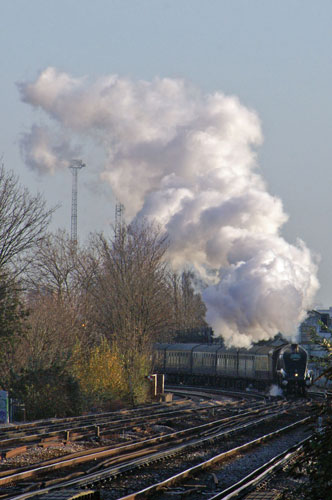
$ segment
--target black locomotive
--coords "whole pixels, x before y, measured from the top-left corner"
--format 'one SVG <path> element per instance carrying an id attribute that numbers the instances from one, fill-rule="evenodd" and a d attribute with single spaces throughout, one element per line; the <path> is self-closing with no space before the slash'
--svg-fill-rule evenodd
<path id="1" fill-rule="evenodd" d="M 154 344 L 154 369 L 156 373 L 164 373 L 169 382 L 200 384 L 205 384 L 223 387 L 244 388 L 252 387 L 261 390 L 265 390 L 275 383 L 287 393 L 304 394 L 306 387 L 311 384 L 311 377 L 308 368 L 308 354 L 299 344 L 289 344 L 285 342 L 277 342 L 277 344 L 258 344 L 249 349 L 226 348 L 219 344 Z"/>
<path id="2" fill-rule="evenodd" d="M 281 388 L 286 389 L 286 392 L 303 393 L 305 392 L 305 388 L 311 385 L 312 381 L 312 377 L 311 372 L 308 368 L 308 355 L 304 348 L 297 344 L 287 344 L 280 349 L 277 364 L 277 380 L 278 384 Z"/>

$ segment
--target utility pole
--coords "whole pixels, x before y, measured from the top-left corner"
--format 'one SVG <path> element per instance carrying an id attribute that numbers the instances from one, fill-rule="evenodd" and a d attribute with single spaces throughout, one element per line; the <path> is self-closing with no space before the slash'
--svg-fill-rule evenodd
<path id="1" fill-rule="evenodd" d="M 71 171 L 73 176 L 72 181 L 72 195 L 71 218 L 71 241 L 77 244 L 77 204 L 78 182 L 78 171 L 86 166 L 81 160 L 77 159 L 73 159 L 68 167 Z"/>

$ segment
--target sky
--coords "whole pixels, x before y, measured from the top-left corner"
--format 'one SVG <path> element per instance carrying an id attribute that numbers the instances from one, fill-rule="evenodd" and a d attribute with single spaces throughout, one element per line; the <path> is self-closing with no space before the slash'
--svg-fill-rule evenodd
<path id="1" fill-rule="evenodd" d="M 14 170 L 23 185 L 33 192 L 40 191 L 51 206 L 60 205 L 53 219 L 52 228 L 64 228 L 70 231 L 71 175 L 67 169 L 61 169 L 52 175 L 42 175 L 29 167 L 22 154 L 22 139 L 32 126 L 53 122 L 40 106 L 33 106 L 22 97 L 22 84 L 36 81 L 39 75 L 49 67 L 78 79 L 85 78 L 93 81 L 106 75 L 114 75 L 134 81 L 151 81 L 156 78 L 183 79 L 204 94 L 212 95 L 217 92 L 237 97 L 242 105 L 255 112 L 259 119 L 263 140 L 256 148 L 258 168 L 270 194 L 282 200 L 284 212 L 290 217 L 282 228 L 282 235 L 289 243 L 295 243 L 299 237 L 320 260 L 318 276 L 320 284 L 314 306 L 332 306 L 332 268 L 330 261 L 332 234 L 330 230 L 332 166 L 331 115 L 332 61 L 332 5 L 331 1 L 291 0 L 284 1 L 246 0 L 65 0 L 0 0 L 2 23 L 0 34 L 0 52 L 1 64 L 0 97 L 1 122 L 0 149 L 6 168 Z M 105 161 L 104 154 L 89 137 L 81 153 L 87 166 L 79 174 L 78 231 L 82 240 L 92 231 L 108 231 L 114 220 L 115 196 L 108 184 L 100 182 L 100 166 Z"/>

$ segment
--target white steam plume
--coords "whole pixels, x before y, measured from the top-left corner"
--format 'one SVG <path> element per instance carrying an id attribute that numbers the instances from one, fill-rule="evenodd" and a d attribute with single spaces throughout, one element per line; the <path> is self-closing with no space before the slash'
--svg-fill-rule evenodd
<path id="1" fill-rule="evenodd" d="M 264 182 L 257 170 L 255 147 L 262 141 L 259 119 L 255 113 L 242 105 L 236 97 L 217 93 L 205 96 L 182 80 L 156 78 L 152 82 L 142 81 L 135 82 L 115 75 L 98 79 L 91 83 L 86 79 L 77 79 L 48 67 L 34 82 L 19 84 L 22 100 L 36 107 L 40 107 L 67 132 L 94 140 L 105 149 L 108 159 L 100 179 L 110 184 L 115 194 L 126 207 L 126 213 L 131 217 L 146 217 L 155 219 L 169 232 L 171 243 L 169 256 L 175 268 L 192 265 L 207 285 L 203 294 L 208 310 L 208 318 L 216 333 L 222 335 L 228 344 L 248 346 L 255 341 L 272 337 L 280 330 L 291 338 L 296 333 L 298 324 L 304 318 L 318 288 L 317 267 L 304 243 L 299 241 L 296 246 L 288 244 L 280 235 L 280 228 L 287 219 L 280 200 L 268 193 Z M 27 138 L 22 146 L 28 159 L 32 143 Z"/>
<path id="2" fill-rule="evenodd" d="M 21 152 L 25 162 L 31 169 L 35 170 L 40 174 L 48 173 L 53 174 L 59 169 L 68 167 L 71 159 L 79 155 L 79 149 L 71 146 L 69 141 L 61 133 L 59 137 L 53 132 L 49 131 L 48 127 L 44 126 L 32 125 L 30 132 L 22 134 L 20 142 Z"/>

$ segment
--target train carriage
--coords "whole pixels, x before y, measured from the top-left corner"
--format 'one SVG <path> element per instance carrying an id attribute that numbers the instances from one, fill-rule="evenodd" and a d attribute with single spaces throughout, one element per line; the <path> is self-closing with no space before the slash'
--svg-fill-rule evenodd
<path id="1" fill-rule="evenodd" d="M 254 356 L 254 379 L 262 381 L 265 383 L 272 383 L 274 378 L 273 369 L 273 354 L 274 350 L 269 346 L 257 346 L 253 347 L 250 351 Z"/>
<path id="2" fill-rule="evenodd" d="M 169 344 L 165 354 L 165 367 L 167 371 L 166 373 L 177 375 L 180 380 L 182 375 L 190 375 L 192 372 L 192 351 L 199 345 L 195 344 Z"/>
<path id="3" fill-rule="evenodd" d="M 192 365 L 193 373 L 199 375 L 204 375 L 215 376 L 216 372 L 216 352 L 220 346 L 211 344 L 206 345 L 202 344 L 196 346 L 192 351 L 192 355 L 193 361 Z"/>
<path id="4" fill-rule="evenodd" d="M 274 343 L 256 345 L 249 349 L 226 348 L 220 344 L 155 344 L 154 349 L 154 368 L 156 372 L 163 373 L 167 375 L 169 381 L 209 384 L 219 386 L 244 388 L 250 385 L 259 389 L 266 389 L 273 383 L 277 383 L 283 388 L 290 391 L 303 393 L 305 385 L 310 385 L 310 379 L 307 368 L 307 352 L 300 346 L 285 343 L 279 340 Z"/>
<path id="5" fill-rule="evenodd" d="M 216 373 L 218 377 L 222 379 L 225 377 L 237 377 L 238 371 L 238 349 L 225 349 L 225 347 L 219 347 L 217 354 L 217 366 Z"/>
<path id="6" fill-rule="evenodd" d="M 249 352 L 240 352 L 239 354 L 238 367 L 238 376 L 243 378 L 246 379 L 254 379 L 255 377 L 255 357 L 253 353 Z"/>

